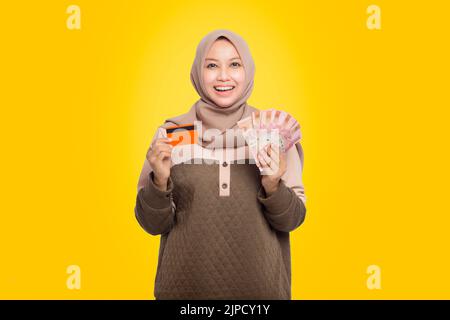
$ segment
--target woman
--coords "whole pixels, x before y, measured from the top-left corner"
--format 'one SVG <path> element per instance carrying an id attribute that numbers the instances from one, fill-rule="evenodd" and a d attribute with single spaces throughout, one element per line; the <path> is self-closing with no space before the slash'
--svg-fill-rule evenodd
<path id="1" fill-rule="evenodd" d="M 248 46 L 240 36 L 228 30 L 216 30 L 204 37 L 198 46 L 191 72 L 191 80 L 200 98 L 186 114 L 166 120 L 153 137 L 139 180 L 135 211 L 136 217 L 142 228 L 152 235 L 161 235 L 158 264 L 154 292 L 156 299 L 291 299 L 291 267 L 289 233 L 303 223 L 306 211 L 302 176 L 303 152 L 299 143 L 285 153 L 280 152 L 273 146 L 260 151 L 256 159 L 252 158 L 239 130 L 235 123 L 257 110 L 246 103 L 253 89 L 255 67 Z M 201 153 L 192 153 L 174 159 L 175 150 L 166 134 L 165 128 L 178 125 L 191 124 L 201 120 L 202 129 L 194 147 L 201 149 Z M 255 161 L 263 168 L 272 169 L 272 174 L 262 174 L 256 165 Z M 235 135 L 231 139 L 218 139 L 231 132 Z"/>

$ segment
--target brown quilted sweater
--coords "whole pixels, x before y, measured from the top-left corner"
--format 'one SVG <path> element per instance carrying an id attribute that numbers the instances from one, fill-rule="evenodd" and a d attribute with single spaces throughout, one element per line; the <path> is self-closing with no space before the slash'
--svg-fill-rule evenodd
<path id="1" fill-rule="evenodd" d="M 145 173 L 149 178 L 144 186 L 138 190 L 135 211 L 136 218 L 143 229 L 153 235 L 161 235 L 154 294 L 157 299 L 291 299 L 291 266 L 289 233 L 301 225 L 304 220 L 306 211 L 305 202 L 301 180 L 291 187 L 286 185 L 287 177 L 281 180 L 278 190 L 269 197 L 265 194 L 258 168 L 253 163 L 224 163 L 220 161 L 204 163 L 200 158 L 200 164 L 178 163 L 172 167 L 167 191 L 158 190 L 153 183 L 153 172 Z M 220 188 L 229 188 L 229 194 L 224 196 L 220 194 Z M 222 171 L 224 167 L 229 167 L 225 178 L 228 183 L 223 183 L 224 175 Z M 296 167 L 291 162 L 289 171 Z M 301 171 L 301 166 L 295 169 Z"/>

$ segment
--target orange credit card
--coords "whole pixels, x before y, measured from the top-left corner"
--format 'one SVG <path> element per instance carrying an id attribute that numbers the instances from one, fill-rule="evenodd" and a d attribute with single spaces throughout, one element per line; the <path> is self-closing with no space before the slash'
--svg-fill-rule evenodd
<path id="1" fill-rule="evenodd" d="M 167 137 L 173 139 L 170 143 L 172 146 L 183 145 L 196 144 L 198 140 L 198 136 L 194 124 L 186 124 L 182 125 L 173 126 L 166 128 Z"/>

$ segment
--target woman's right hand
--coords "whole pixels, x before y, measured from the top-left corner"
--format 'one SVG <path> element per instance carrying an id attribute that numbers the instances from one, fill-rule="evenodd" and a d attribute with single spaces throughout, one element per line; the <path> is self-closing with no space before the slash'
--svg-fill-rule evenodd
<path id="1" fill-rule="evenodd" d="M 147 153 L 146 157 L 150 164 L 153 170 L 154 174 L 154 182 L 157 187 L 163 190 L 167 190 L 167 183 L 170 176 L 171 162 L 171 154 L 173 146 L 169 144 L 172 140 L 169 138 L 159 138 L 154 141 L 150 147 Z"/>

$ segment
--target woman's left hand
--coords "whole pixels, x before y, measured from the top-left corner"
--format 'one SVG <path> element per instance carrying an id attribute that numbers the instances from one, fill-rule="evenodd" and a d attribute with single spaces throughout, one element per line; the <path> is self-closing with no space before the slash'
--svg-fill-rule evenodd
<path id="1" fill-rule="evenodd" d="M 281 152 L 279 146 L 273 144 L 269 144 L 258 152 L 258 156 L 259 167 L 263 169 L 261 183 L 265 190 L 267 196 L 269 196 L 277 190 L 281 177 L 283 176 L 287 169 L 286 153 Z"/>

